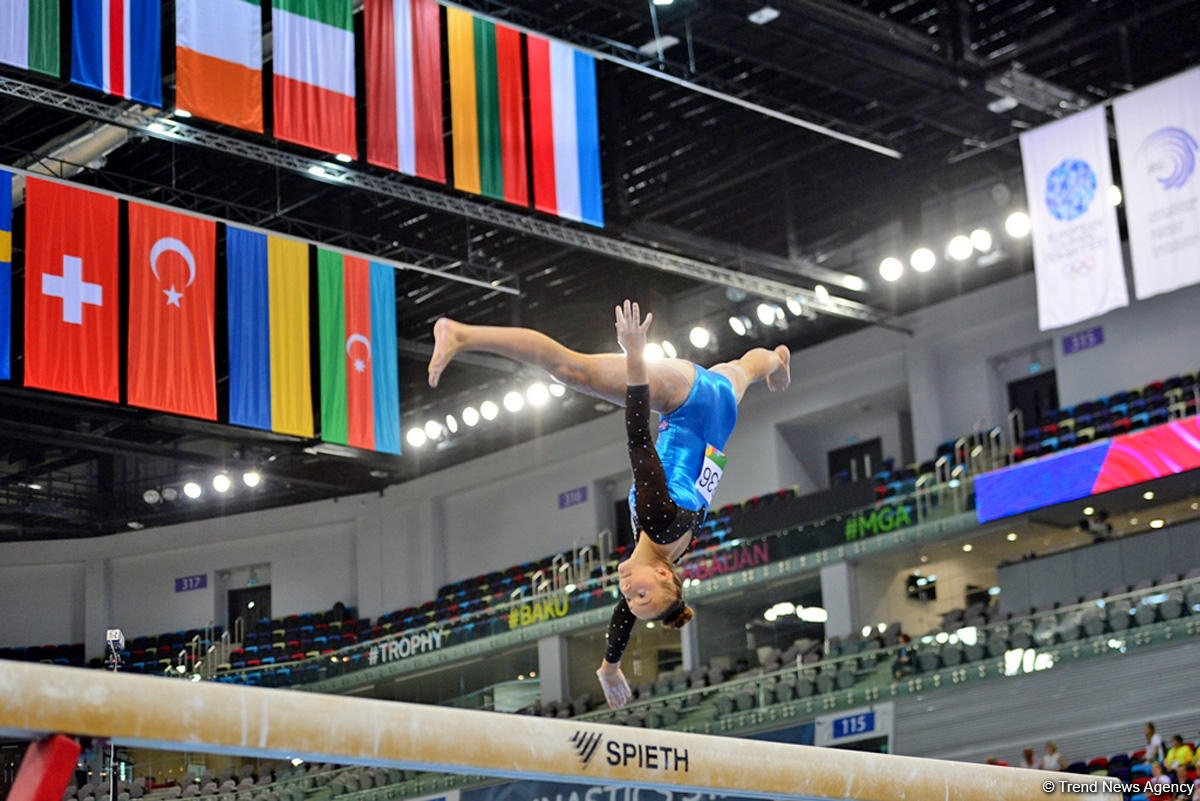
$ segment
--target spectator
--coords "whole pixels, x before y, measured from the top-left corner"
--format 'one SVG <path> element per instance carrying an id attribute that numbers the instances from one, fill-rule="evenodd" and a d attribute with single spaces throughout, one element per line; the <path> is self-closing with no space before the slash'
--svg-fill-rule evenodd
<path id="1" fill-rule="evenodd" d="M 1196 785 L 1200 785 L 1200 781 L 1193 781 L 1189 780 L 1189 770 L 1186 766 L 1181 766 L 1176 769 L 1175 774 L 1174 781 L 1176 785 L 1176 793 L 1174 797 L 1180 801 L 1190 801 L 1194 793 Z"/>
<path id="2" fill-rule="evenodd" d="M 1035 757 L 1033 747 L 1024 747 L 1022 753 L 1022 760 L 1021 767 L 1027 769 L 1040 769 L 1041 763 Z"/>
<path id="3" fill-rule="evenodd" d="M 1164 764 L 1158 761 L 1151 763 L 1151 776 L 1150 783 L 1145 786 L 1144 792 L 1148 801 L 1167 799 L 1172 798 L 1168 788 L 1173 778 L 1165 771 Z"/>
<path id="4" fill-rule="evenodd" d="M 1048 741 L 1045 747 L 1045 752 L 1042 757 L 1040 766 L 1042 770 L 1053 771 L 1060 771 L 1066 769 L 1067 763 L 1064 757 L 1058 751 L 1054 742 Z"/>
<path id="5" fill-rule="evenodd" d="M 990 755 L 985 760 L 986 764 L 1000 766 L 1008 766 L 1007 762 L 999 760 L 995 755 Z"/>
<path id="6" fill-rule="evenodd" d="M 1175 734 L 1172 739 L 1172 746 L 1167 752 L 1165 760 L 1165 767 L 1169 770 L 1174 771 L 1181 767 L 1190 767 L 1194 759 L 1194 754 L 1192 748 L 1185 743 L 1181 734 Z"/>
<path id="7" fill-rule="evenodd" d="M 1144 728 L 1147 746 L 1145 757 L 1146 761 L 1151 763 L 1163 761 L 1165 754 L 1161 737 L 1156 731 L 1155 725 L 1151 722 L 1147 722 Z"/>
<path id="8" fill-rule="evenodd" d="M 902 633 L 899 637 L 895 661 L 893 665 L 893 675 L 895 680 L 899 681 L 915 672 L 915 650 L 912 646 L 910 636 Z"/>

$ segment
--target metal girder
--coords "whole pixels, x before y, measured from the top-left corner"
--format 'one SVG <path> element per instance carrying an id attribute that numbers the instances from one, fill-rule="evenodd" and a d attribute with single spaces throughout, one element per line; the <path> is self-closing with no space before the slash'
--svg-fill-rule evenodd
<path id="1" fill-rule="evenodd" d="M 690 257 L 663 252 L 571 226 L 410 184 L 398 175 L 374 175 L 314 157 L 304 156 L 194 127 L 135 107 L 113 106 L 0 76 L 0 93 L 92 117 L 136 130 L 157 139 L 209 148 L 311 177 L 326 183 L 360 189 L 574 247 L 711 284 L 739 289 L 754 295 L 780 302 L 799 296 L 813 311 L 862 322 L 897 327 L 888 315 L 869 306 L 833 296 L 819 298 L 813 290 L 716 266 Z"/>

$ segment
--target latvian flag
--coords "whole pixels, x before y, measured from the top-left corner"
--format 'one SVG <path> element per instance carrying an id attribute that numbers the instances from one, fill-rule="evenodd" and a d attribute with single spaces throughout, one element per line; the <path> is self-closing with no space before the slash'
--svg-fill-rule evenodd
<path id="1" fill-rule="evenodd" d="M 372 164 L 444 183 L 446 179 L 443 126 L 442 79 L 440 40 L 440 8 L 433 0 L 366 0 L 364 8 L 365 28 L 367 115 L 367 159 Z"/>
<path id="2" fill-rule="evenodd" d="M 274 133 L 277 138 L 336 154 L 356 155 L 355 126 L 355 90 L 353 13 L 352 0 L 275 0 L 272 7 L 274 62 Z"/>
<path id="3" fill-rule="evenodd" d="M 527 35 L 534 198 L 534 205 L 538 210 L 598 226 L 603 226 L 596 75 L 594 58 L 564 43 Z"/>
<path id="4" fill-rule="evenodd" d="M 161 22 L 160 0 L 73 0 L 71 81 L 108 93 L 156 106 L 162 107 Z"/>
<path id="5" fill-rule="evenodd" d="M 262 67 L 262 28 L 260 0 L 176 0 L 176 106 L 197 116 L 254 132 L 263 132 Z"/>

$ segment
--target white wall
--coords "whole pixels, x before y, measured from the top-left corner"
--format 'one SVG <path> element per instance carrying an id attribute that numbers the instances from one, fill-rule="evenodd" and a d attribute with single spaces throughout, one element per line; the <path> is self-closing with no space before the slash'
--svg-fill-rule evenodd
<path id="1" fill-rule="evenodd" d="M 84 630 L 84 565 L 80 562 L 20 566 L 6 565 L 0 567 L 0 647 L 23 646 L 81 642 Z"/>
<path id="2" fill-rule="evenodd" d="M 948 559 L 933 560 L 921 566 L 922 575 L 936 575 L 937 599 L 926 602 L 909 599 L 906 594 L 906 584 L 909 572 L 878 561 L 857 562 L 851 568 L 854 598 L 855 631 L 866 625 L 899 622 L 903 631 L 915 637 L 940 627 L 943 615 L 951 610 L 963 608 L 967 586 L 988 587 L 996 583 L 996 566 L 985 559 L 962 554 Z"/>

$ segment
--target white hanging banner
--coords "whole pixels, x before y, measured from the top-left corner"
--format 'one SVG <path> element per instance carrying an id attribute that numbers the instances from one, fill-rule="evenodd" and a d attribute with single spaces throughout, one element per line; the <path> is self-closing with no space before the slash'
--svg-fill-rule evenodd
<path id="1" fill-rule="evenodd" d="M 1126 213 L 1136 297 L 1143 299 L 1200 282 L 1200 178 L 1194 176 L 1200 139 L 1200 67 L 1123 96 L 1114 105 Z"/>
<path id="2" fill-rule="evenodd" d="M 1112 178 L 1105 110 L 1099 106 L 1021 135 L 1020 140 L 1029 213 L 1031 219 L 1040 330 L 1047 330 L 1071 325 L 1129 304 L 1115 210 L 1109 195 Z"/>

